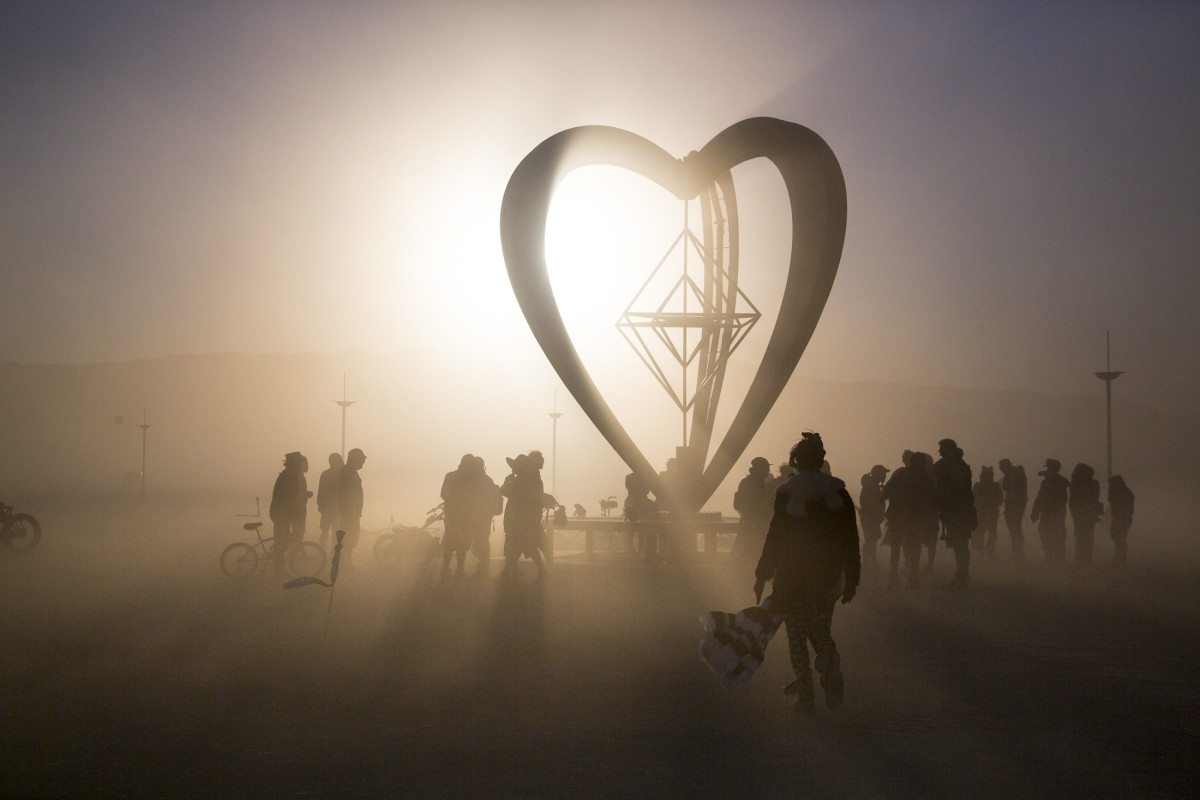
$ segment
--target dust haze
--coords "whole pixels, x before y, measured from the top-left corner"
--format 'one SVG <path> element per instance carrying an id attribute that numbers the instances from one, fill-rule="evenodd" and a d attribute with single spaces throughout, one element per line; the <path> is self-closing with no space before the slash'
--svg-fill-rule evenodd
<path id="1" fill-rule="evenodd" d="M 333 588 L 284 589 L 264 575 L 239 584 L 220 573 L 216 559 L 223 545 L 240 538 L 245 505 L 227 499 L 151 500 L 139 505 L 104 501 L 39 506 L 45 536 L 35 552 L 3 559 L 5 783 L 17 795 L 261 796 L 282 794 L 464 796 L 724 796 L 745 785 L 750 768 L 756 789 L 769 797 L 801 790 L 814 796 L 973 797 L 1062 794 L 1180 796 L 1195 776 L 1197 695 L 1189 655 L 1197 647 L 1195 609 L 1200 589 L 1194 566 L 1144 550 L 1153 515 L 1136 519 L 1129 572 L 1114 575 L 1102 535 L 1093 570 L 1052 576 L 1036 563 L 976 562 L 973 587 L 965 597 L 932 588 L 899 594 L 886 590 L 882 573 L 868 573 L 856 602 L 838 609 L 834 627 L 848 680 L 844 707 L 809 721 L 794 718 L 778 689 L 791 680 L 785 644 L 773 643 L 764 666 L 747 687 L 722 690 L 696 655 L 700 611 L 751 605 L 750 577 L 703 561 L 652 566 L 603 541 L 593 562 L 564 534 L 548 579 L 539 589 L 527 561 L 509 586 L 492 579 L 442 582 L 435 565 L 412 559 L 386 569 L 368 557 L 375 535 L 365 532 L 356 563 Z"/>
<path id="2" fill-rule="evenodd" d="M 697 655 L 700 612 L 752 606 L 751 575 L 700 555 L 649 564 L 619 537 L 599 535 L 589 559 L 581 533 L 559 532 L 549 576 L 538 585 L 527 561 L 512 582 L 478 578 L 470 556 L 466 580 L 445 580 L 419 550 L 385 566 L 372 553 L 393 522 L 420 525 L 462 452 L 481 454 L 497 482 L 508 472 L 503 457 L 549 444 L 543 391 L 507 411 L 513 423 L 498 430 L 477 410 L 480 395 L 505 377 L 468 383 L 416 367 L 418 358 L 211 356 L 83 367 L 4 366 L 23 391 L 7 394 L 5 414 L 30 426 L 5 432 L 7 501 L 41 518 L 43 540 L 29 553 L 0 552 L 3 580 L 5 781 L 18 795 L 203 796 L 410 794 L 420 796 L 726 796 L 750 784 L 763 796 L 1043 796 L 1063 794 L 1179 796 L 1195 780 L 1200 698 L 1190 677 L 1199 595 L 1189 484 L 1195 449 L 1181 420 L 1122 404 L 1120 464 L 1138 498 L 1127 571 L 1115 572 L 1103 521 L 1092 567 L 1054 572 L 1042 565 L 1036 535 L 1026 524 L 1028 564 L 1011 562 L 1003 529 L 996 560 L 977 555 L 969 592 L 948 593 L 949 552 L 920 590 L 889 590 L 884 570 L 866 571 L 858 599 L 837 609 L 833 627 L 848 681 L 845 706 L 804 721 L 788 710 L 779 688 L 791 680 L 785 642 L 772 644 L 761 672 L 744 688 L 722 690 Z M 1094 437 L 1079 436 L 1080 419 L 1103 417 L 1097 398 L 794 380 L 748 451 L 778 463 L 801 428 L 822 430 L 833 470 L 851 485 L 876 461 L 894 468 L 904 447 L 932 449 L 942 433 L 954 433 L 975 470 L 1007 456 L 1034 475 L 1045 456 L 1104 463 Z M 263 517 L 283 453 L 302 449 L 313 464 L 309 486 L 339 443 L 342 370 L 349 376 L 347 446 L 365 449 L 363 539 L 335 586 L 283 589 L 266 569 L 240 583 L 223 575 L 217 561 L 225 545 L 254 539 L 244 528 L 261 496 Z M 558 499 L 598 515 L 597 500 L 622 493 L 624 472 L 567 398 L 559 396 Z M 140 416 L 128 406 L 149 397 L 146 500 L 125 478 L 140 466 Z M 732 486 L 726 485 L 707 506 L 730 517 Z M 504 536 L 498 517 L 492 552 L 499 553 Z M 307 539 L 315 539 L 316 515 L 310 504 Z"/>
<path id="3" fill-rule="evenodd" d="M 41 521 L 41 539 L 25 553 L 11 534 L 0 541 L 0 795 L 19 797 L 1193 797 L 1200 782 L 1200 536 L 1200 443 L 1196 245 L 1200 6 L 1184 3 L 1106 4 L 1083 14 L 1071 4 L 742 2 L 290 4 L 46 2 L 5 5 L 0 47 L 0 502 Z M 545 579 L 526 560 L 501 581 L 502 521 L 495 518 L 492 576 L 469 554 L 464 577 L 444 576 L 432 549 L 442 524 L 414 532 L 437 509 L 444 477 L 470 452 L 501 482 L 511 456 L 541 450 L 543 488 L 588 523 L 619 525 L 628 470 L 559 382 L 526 326 L 506 278 L 497 221 L 505 185 L 517 162 L 554 132 L 592 123 L 624 127 L 682 158 L 731 124 L 758 115 L 799 122 L 829 142 L 846 176 L 849 221 L 837 281 L 799 368 L 703 514 L 724 526 L 713 553 L 689 530 L 650 556 L 618 532 L 557 531 Z M 1005 457 L 1027 470 L 1031 500 L 1046 458 L 1107 470 L 1104 331 L 1113 330 L 1113 466 L 1136 494 L 1127 568 L 1115 568 L 1107 493 L 1091 565 L 1046 566 L 1036 527 L 1025 520 L 1026 562 L 1014 562 L 1002 522 L 995 556 L 973 550 L 970 589 L 948 589 L 954 558 L 944 545 L 918 588 L 891 585 L 885 551 L 831 623 L 845 677 L 845 704 L 799 716 L 781 690 L 795 678 L 782 633 L 746 686 L 725 690 L 698 654 L 701 613 L 754 606 L 754 570 L 731 562 L 735 492 L 756 456 L 778 468 L 803 431 L 822 433 L 830 467 L 857 500 L 861 475 L 952 436 L 976 476 Z M 643 180 L 588 167 L 564 182 L 547 224 L 548 270 L 574 342 L 614 411 L 656 470 L 677 454 L 680 416 L 613 326 L 682 223 L 677 202 Z M 362 538 L 335 580 L 287 589 L 267 564 L 236 580 L 220 567 L 228 545 L 255 542 L 286 453 L 306 455 L 310 490 L 332 452 L 364 450 Z M 763 354 L 787 270 L 787 198 L 778 175 L 761 159 L 734 168 L 742 217 L 743 287 L 763 319 L 730 360 L 717 431 L 731 420 Z M 309 501 L 307 540 L 317 539 L 317 511 Z"/>

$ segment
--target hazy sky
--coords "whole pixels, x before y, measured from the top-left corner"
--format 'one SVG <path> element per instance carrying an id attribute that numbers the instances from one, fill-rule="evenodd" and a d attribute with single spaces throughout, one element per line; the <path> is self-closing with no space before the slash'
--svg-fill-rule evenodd
<path id="1" fill-rule="evenodd" d="M 499 247 L 499 203 L 512 168 L 541 140 L 569 126 L 600 123 L 628 128 L 682 157 L 740 118 L 766 114 L 805 124 L 826 139 L 840 160 L 848 185 L 849 225 L 839 277 L 799 373 L 820 378 L 1099 393 L 1105 330 L 1112 329 L 1114 368 L 1129 370 L 1118 391 L 1167 411 L 1193 411 L 1200 388 L 1200 272 L 1195 264 L 1200 245 L 1200 3 L 699 2 L 575 3 L 5 2 L 0 13 L 0 280 L 7 311 L 0 318 L 0 362 L 81 362 L 138 359 L 174 353 L 392 351 L 421 348 L 502 358 L 541 359 L 508 287 Z M 779 264 L 743 266 L 779 277 Z"/>

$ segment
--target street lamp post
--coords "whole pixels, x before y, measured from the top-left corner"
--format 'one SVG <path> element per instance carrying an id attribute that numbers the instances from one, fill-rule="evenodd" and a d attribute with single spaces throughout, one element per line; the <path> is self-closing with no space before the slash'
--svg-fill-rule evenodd
<path id="1" fill-rule="evenodd" d="M 341 407 L 341 448 L 340 453 L 344 462 L 346 454 L 346 450 L 345 446 L 346 440 L 346 409 L 357 401 L 348 401 L 346 398 L 346 377 L 344 372 L 343 377 L 343 399 L 331 401 Z"/>
<path id="2" fill-rule="evenodd" d="M 147 435 L 147 431 L 151 426 L 146 423 L 146 411 L 144 407 L 143 412 L 143 422 L 137 426 L 142 430 L 142 453 L 141 476 L 139 497 L 143 499 L 147 497 L 146 478 L 146 457 L 147 449 L 146 445 Z"/>
<path id="3" fill-rule="evenodd" d="M 1106 477 L 1111 482 L 1112 474 L 1112 396 L 1111 392 L 1112 382 L 1122 375 L 1123 371 L 1111 371 L 1110 333 L 1106 330 L 1106 371 L 1093 373 L 1106 384 L 1106 414 L 1107 436 L 1107 466 Z"/>
<path id="4" fill-rule="evenodd" d="M 557 395 L 555 391 L 554 402 L 554 412 L 548 412 L 548 416 L 552 419 L 552 481 L 551 494 L 557 498 L 556 478 L 557 472 L 557 459 L 556 455 L 557 445 L 557 422 L 564 412 L 557 412 Z"/>

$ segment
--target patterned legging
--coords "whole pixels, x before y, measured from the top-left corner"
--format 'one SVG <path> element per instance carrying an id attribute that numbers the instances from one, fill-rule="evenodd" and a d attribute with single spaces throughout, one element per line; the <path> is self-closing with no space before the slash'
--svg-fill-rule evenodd
<path id="1" fill-rule="evenodd" d="M 807 643 L 811 642 L 815 656 L 813 665 L 819 674 L 824 675 L 829 668 L 840 664 L 840 658 L 831 634 L 832 617 L 836 602 L 836 595 L 827 598 L 803 600 L 783 614 L 788 636 L 790 657 L 795 675 L 800 680 L 811 674 Z"/>

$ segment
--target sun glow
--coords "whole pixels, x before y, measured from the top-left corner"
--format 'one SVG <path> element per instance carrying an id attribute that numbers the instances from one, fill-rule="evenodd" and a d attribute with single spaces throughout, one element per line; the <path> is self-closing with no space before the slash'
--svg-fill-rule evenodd
<path id="1" fill-rule="evenodd" d="M 558 306 L 577 346 L 600 355 L 606 349 L 620 344 L 620 356 L 625 355 L 615 323 L 678 232 L 682 219 L 682 202 L 640 176 L 614 167 L 589 167 L 572 172 L 559 186 L 549 209 L 545 241 L 547 265 Z"/>

